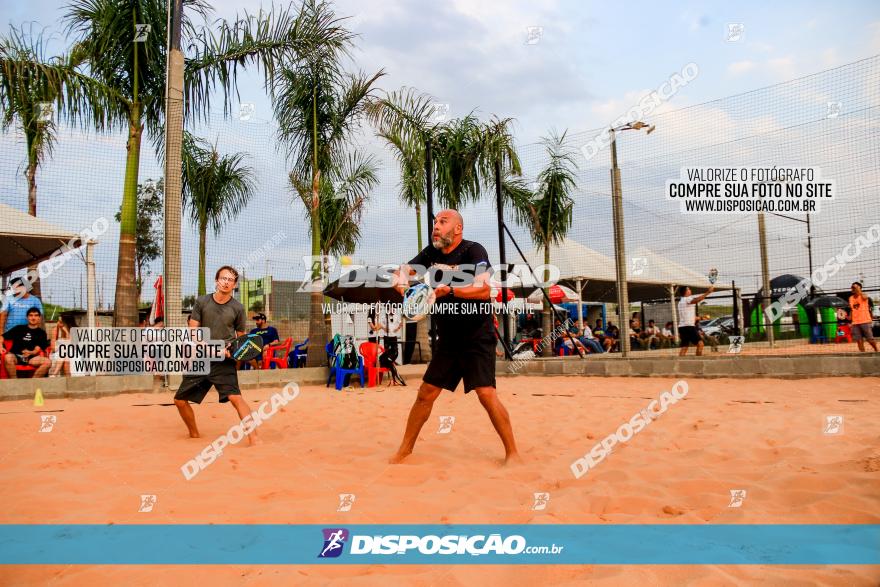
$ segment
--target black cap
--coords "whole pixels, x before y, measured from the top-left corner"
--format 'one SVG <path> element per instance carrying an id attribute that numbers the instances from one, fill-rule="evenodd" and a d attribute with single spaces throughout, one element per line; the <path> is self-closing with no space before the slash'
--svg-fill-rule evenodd
<path id="1" fill-rule="evenodd" d="M 267 320 L 266 315 L 263 313 L 258 313 L 253 316 L 253 320 L 255 321 L 260 320 Z"/>

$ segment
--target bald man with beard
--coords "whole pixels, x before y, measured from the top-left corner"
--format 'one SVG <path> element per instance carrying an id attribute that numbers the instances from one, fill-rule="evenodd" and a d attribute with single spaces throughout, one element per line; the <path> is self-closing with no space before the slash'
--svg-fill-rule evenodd
<path id="1" fill-rule="evenodd" d="M 521 461 L 516 446 L 509 415 L 497 396 L 495 379 L 496 341 L 490 305 L 489 264 L 488 255 L 484 247 L 477 242 L 463 240 L 463 218 L 456 210 L 442 210 L 435 218 L 431 243 L 398 272 L 397 287 L 402 294 L 408 285 L 410 276 L 416 272 L 408 266 L 414 265 L 426 268 L 437 267 L 442 270 L 462 271 L 472 275 L 472 281 L 465 285 L 432 285 L 435 289 L 436 305 L 445 305 L 444 311 L 435 313 L 434 318 L 438 333 L 438 344 L 426 371 L 409 415 L 403 439 L 397 452 L 388 462 L 400 463 L 412 452 L 420 430 L 431 415 L 433 404 L 444 388 L 453 391 L 463 379 L 465 394 L 474 391 L 488 415 L 504 446 L 506 463 Z M 436 282 L 444 282 L 440 274 L 435 276 Z"/>

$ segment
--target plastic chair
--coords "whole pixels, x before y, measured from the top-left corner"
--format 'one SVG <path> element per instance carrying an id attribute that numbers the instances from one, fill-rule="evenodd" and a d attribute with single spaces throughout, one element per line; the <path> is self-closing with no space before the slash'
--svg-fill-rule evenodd
<path id="1" fill-rule="evenodd" d="M 262 369 L 269 369 L 275 367 L 280 369 L 287 368 L 287 355 L 289 354 L 292 343 L 292 338 L 288 337 L 283 343 L 273 343 L 264 347 Z M 283 351 L 279 356 L 278 351 Z"/>
<path id="2" fill-rule="evenodd" d="M 300 368 L 304 366 L 307 358 L 309 338 L 307 338 L 301 343 L 295 344 L 292 352 L 287 355 L 288 368 Z"/>
<path id="3" fill-rule="evenodd" d="M 3 348 L 0 348 L 0 379 L 8 379 L 9 377 L 5 363 L 5 357 L 6 353 L 11 352 L 13 341 L 9 340 L 4 340 Z M 30 365 L 16 365 L 16 374 L 29 374 L 32 376 L 36 369 L 36 368 Z M 39 356 L 46 356 L 46 352 L 41 352 Z"/>
<path id="4" fill-rule="evenodd" d="M 359 352 L 363 359 L 364 366 L 367 374 L 367 387 L 373 387 L 382 382 L 383 374 L 391 372 L 389 368 L 376 366 L 377 359 L 376 350 L 378 347 L 380 356 L 385 350 L 384 347 L 372 342 L 363 342 L 359 348 Z"/>
<path id="5" fill-rule="evenodd" d="M 845 341 L 851 343 L 852 341 L 851 324 L 839 324 L 837 328 L 836 336 L 834 342 L 837 343 L 843 342 Z"/>
<path id="6" fill-rule="evenodd" d="M 326 386 L 328 387 L 331 381 L 335 380 L 335 390 L 341 390 L 344 385 L 346 375 L 352 375 L 357 374 L 362 388 L 364 387 L 364 362 L 362 356 L 358 355 L 358 367 L 355 369 L 346 369 L 336 366 L 337 358 L 333 351 L 333 346 L 332 341 L 326 345 L 325 349 L 328 357 L 329 369 L 329 373 Z"/>
<path id="7" fill-rule="evenodd" d="M 829 338 L 823 333 L 823 329 L 822 325 L 812 325 L 810 343 L 814 344 L 822 342 L 827 343 Z"/>

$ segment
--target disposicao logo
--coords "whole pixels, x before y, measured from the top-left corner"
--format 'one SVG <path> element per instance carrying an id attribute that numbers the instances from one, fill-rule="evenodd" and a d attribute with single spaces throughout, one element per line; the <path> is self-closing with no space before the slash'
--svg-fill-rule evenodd
<path id="1" fill-rule="evenodd" d="M 342 554 L 344 545 L 348 539 L 350 534 L 348 530 L 344 528 L 330 528 L 322 530 L 324 539 L 322 551 L 319 553 L 318 558 L 334 558 L 338 557 Z"/>

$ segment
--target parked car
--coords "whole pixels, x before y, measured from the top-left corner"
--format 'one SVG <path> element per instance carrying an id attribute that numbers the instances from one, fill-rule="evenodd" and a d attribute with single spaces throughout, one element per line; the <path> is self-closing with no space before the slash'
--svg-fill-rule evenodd
<path id="1" fill-rule="evenodd" d="M 710 336 L 729 335 L 733 333 L 734 327 L 734 321 L 733 316 L 723 316 L 708 321 L 704 324 L 701 323 L 701 328 L 705 334 Z"/>

